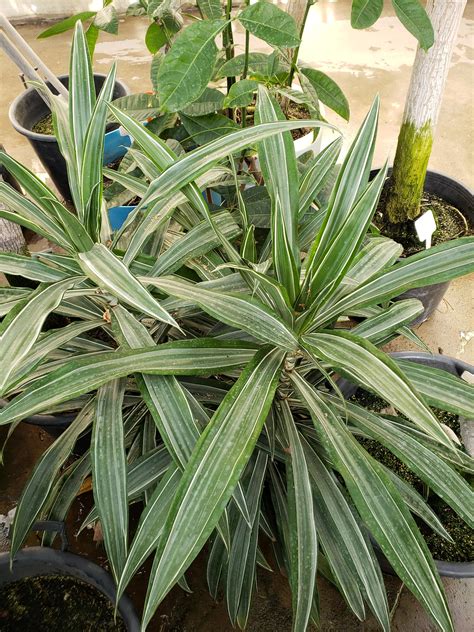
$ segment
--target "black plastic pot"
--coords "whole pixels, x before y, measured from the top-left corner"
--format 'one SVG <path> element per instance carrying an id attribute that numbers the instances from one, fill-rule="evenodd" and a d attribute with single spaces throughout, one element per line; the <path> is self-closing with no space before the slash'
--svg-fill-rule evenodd
<path id="1" fill-rule="evenodd" d="M 459 377 L 461 377 L 465 371 L 474 375 L 474 366 L 451 357 L 444 355 L 432 355 L 428 353 L 414 352 L 397 352 L 389 354 L 395 358 L 401 358 L 443 370 Z M 461 579 L 462 578 L 474 578 L 474 562 L 452 562 L 435 560 L 438 571 L 442 576 Z M 338 385 L 343 395 L 347 399 L 353 396 L 358 391 L 358 386 L 345 379 L 338 379 Z M 374 548 L 382 570 L 387 573 L 393 575 L 397 575 L 379 547 L 374 543 Z"/>
<path id="2" fill-rule="evenodd" d="M 470 227 L 474 227 L 474 199 L 473 192 L 459 182 L 443 174 L 428 170 L 425 181 L 424 190 L 427 192 L 437 196 L 460 211 L 467 221 Z M 449 286 L 449 281 L 446 282 L 418 288 L 410 290 L 400 295 L 399 299 L 408 298 L 416 298 L 420 300 L 424 306 L 424 310 L 411 324 L 411 326 L 417 326 L 429 318 L 440 303 Z M 370 176 L 371 179 L 375 176 L 378 170 L 372 170 Z M 387 175 L 390 176 L 392 170 L 390 168 Z"/>
<path id="3" fill-rule="evenodd" d="M 111 576 L 102 568 L 86 559 L 71 553 L 44 547 L 29 547 L 18 552 L 13 561 L 12 569 L 10 572 L 10 558 L 9 553 L 0 553 L 0 586 L 29 577 L 35 577 L 49 575 L 60 575 L 72 577 L 85 582 L 95 588 L 103 594 L 115 605 L 116 589 Z M 129 632 L 138 632 L 141 628 L 131 601 L 125 594 L 120 600 L 118 610 Z"/>
<path id="4" fill-rule="evenodd" d="M 69 201 L 71 197 L 67 176 L 66 163 L 61 153 L 55 136 L 36 133 L 32 131 L 32 127 L 49 113 L 48 107 L 39 95 L 35 88 L 29 88 L 17 97 L 10 106 L 9 115 L 10 121 L 15 129 L 27 138 L 41 162 L 53 181 L 60 194 Z M 128 94 L 128 88 L 121 82 L 116 79 L 113 95 L 114 99 Z M 99 92 L 107 75 L 95 73 L 94 78 L 96 92 Z M 68 88 L 69 78 L 66 74 L 57 78 Z"/>

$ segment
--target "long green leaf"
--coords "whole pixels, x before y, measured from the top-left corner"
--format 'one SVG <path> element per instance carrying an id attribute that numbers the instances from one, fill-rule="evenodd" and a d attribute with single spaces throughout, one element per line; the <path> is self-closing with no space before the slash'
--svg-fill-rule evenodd
<path id="1" fill-rule="evenodd" d="M 364 339 L 342 331 L 333 331 L 311 334 L 303 339 L 320 358 L 328 362 L 347 376 L 388 401 L 398 410 L 404 414 L 429 435 L 445 446 L 453 447 L 451 442 L 443 431 L 440 424 L 413 386 L 390 357 L 376 348 L 373 344 Z"/>
<path id="2" fill-rule="evenodd" d="M 288 447 L 287 466 L 288 509 L 290 527 L 290 570 L 290 583 L 292 591 L 293 613 L 293 630 L 296 632 L 307 629 L 310 618 L 316 584 L 317 556 L 318 544 L 313 509 L 313 500 L 309 475 L 302 443 L 289 406 L 284 400 L 281 407 L 281 416 L 289 443 Z"/>
<path id="3" fill-rule="evenodd" d="M 263 0 L 248 6 L 238 14 L 238 18 L 244 28 L 254 35 L 272 46 L 279 47 L 295 47 L 300 43 L 300 39 L 297 26 L 293 16 L 267 1 Z"/>
<path id="4" fill-rule="evenodd" d="M 398 17 L 402 23 L 417 39 L 421 48 L 426 51 L 434 44 L 434 33 L 432 25 L 428 16 L 424 8 L 418 0 L 392 0 L 392 4 Z"/>
<path id="5" fill-rule="evenodd" d="M 199 284 L 195 285 L 172 278 L 161 278 L 155 279 L 146 277 L 148 282 L 175 297 L 193 301 L 209 314 L 225 323 L 248 332 L 262 341 L 274 344 L 289 351 L 294 351 L 297 347 L 297 341 L 292 331 L 268 308 L 256 300 L 249 297 L 226 295 L 201 288 Z"/>
<path id="6" fill-rule="evenodd" d="M 368 318 L 351 330 L 352 334 L 363 337 L 373 343 L 378 344 L 400 328 L 410 323 L 423 312 L 424 308 L 422 303 L 417 299 L 406 299 L 401 301 L 396 302 L 388 308 L 381 311 L 381 313 Z"/>
<path id="7" fill-rule="evenodd" d="M 241 341 L 224 341 L 202 338 L 202 339 L 178 341 L 159 345 L 154 349 L 97 353 L 85 358 L 73 360 L 35 382 L 0 411 L 0 425 L 11 423 L 93 390 L 111 380 L 138 372 L 162 375 L 207 375 L 224 372 L 244 365 L 255 355 L 255 346 Z"/>
<path id="8" fill-rule="evenodd" d="M 129 271 L 123 263 L 109 250 L 102 244 L 95 244 L 93 248 L 87 252 L 78 254 L 78 260 L 86 275 L 101 287 L 105 289 L 114 296 L 128 304 L 152 316 L 161 321 L 177 327 L 178 325 L 168 312 L 160 305 Z"/>
<path id="9" fill-rule="evenodd" d="M 6 274 L 15 275 L 42 282 L 49 283 L 65 279 L 68 275 L 61 271 L 48 266 L 29 256 L 6 252 L 0 252 L 0 271 Z"/>
<path id="10" fill-rule="evenodd" d="M 283 353 L 273 350 L 262 350 L 248 365 L 217 410 L 198 442 L 185 471 L 169 514 L 154 564 L 143 616 L 143 627 L 147 625 L 157 606 L 193 560 L 215 527 L 252 452 L 271 404 L 276 389 Z"/>
<path id="11" fill-rule="evenodd" d="M 93 418 L 93 405 L 89 401 L 66 431 L 47 449 L 38 461 L 22 492 L 17 508 L 13 525 L 10 554 L 13 558 L 22 545 L 24 540 L 46 501 L 61 467 L 70 454 L 77 438 L 90 424 Z"/>
<path id="12" fill-rule="evenodd" d="M 259 145 L 259 158 L 262 172 L 272 203 L 271 235 L 272 241 L 273 263 L 278 281 L 286 288 L 292 303 L 295 299 L 299 290 L 300 255 L 298 241 L 298 226 L 299 198 L 297 188 L 293 185 L 298 179 L 298 175 L 295 150 L 291 135 L 289 131 L 265 139 Z M 256 111 L 256 123 L 266 123 L 286 119 L 275 98 L 270 95 L 263 87 L 259 86 Z"/>
<path id="13" fill-rule="evenodd" d="M 71 288 L 78 280 L 70 278 L 39 289 L 28 301 L 26 305 L 15 315 L 8 324 L 4 323 L 3 331 L 0 336 L 0 364 L 1 368 L 0 377 L 0 393 L 3 391 L 11 376 L 20 365 L 33 346 L 49 313 L 53 311 L 60 303 L 67 289 Z"/>
<path id="14" fill-rule="evenodd" d="M 128 521 L 127 478 L 123 431 L 122 404 L 125 391 L 125 381 L 116 379 L 99 388 L 97 394 L 91 446 L 91 456 L 94 499 L 100 520 L 107 554 L 114 577 L 118 581 L 125 563 L 128 543 Z"/>
<path id="15" fill-rule="evenodd" d="M 359 513 L 400 578 L 413 593 L 437 623 L 441 629 L 448 631 L 454 630 L 442 584 L 428 548 L 402 498 L 381 465 L 364 450 L 333 411 L 317 394 L 313 388 L 295 372 L 292 379 L 313 418 L 315 427 L 325 448 L 342 476 Z"/>

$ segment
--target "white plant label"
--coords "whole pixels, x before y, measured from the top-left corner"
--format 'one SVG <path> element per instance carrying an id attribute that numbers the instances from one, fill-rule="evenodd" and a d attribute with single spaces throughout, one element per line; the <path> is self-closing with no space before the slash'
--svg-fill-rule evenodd
<path id="1" fill-rule="evenodd" d="M 426 242 L 426 249 L 431 247 L 432 236 L 436 229 L 437 228 L 435 219 L 432 211 L 430 210 L 419 217 L 414 223 L 418 238 L 422 242 Z"/>

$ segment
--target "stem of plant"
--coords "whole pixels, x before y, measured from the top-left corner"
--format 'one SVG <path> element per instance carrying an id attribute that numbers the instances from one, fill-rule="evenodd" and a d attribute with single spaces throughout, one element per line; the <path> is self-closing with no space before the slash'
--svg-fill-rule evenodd
<path id="1" fill-rule="evenodd" d="M 225 13 L 225 17 L 227 24 L 223 32 L 223 44 L 225 52 L 226 61 L 228 61 L 234 57 L 234 43 L 233 38 L 231 17 L 232 5 L 232 0 L 227 0 L 226 5 Z M 227 77 L 227 93 L 235 82 L 235 77 Z"/>
<path id="2" fill-rule="evenodd" d="M 290 71 L 288 77 L 287 83 L 287 87 L 291 87 L 297 67 L 297 63 L 301 44 L 295 48 L 292 58 Z M 300 30 L 300 42 L 301 42 L 309 12 L 310 8 L 314 3 L 314 0 L 308 0 L 306 6 L 305 11 Z"/>

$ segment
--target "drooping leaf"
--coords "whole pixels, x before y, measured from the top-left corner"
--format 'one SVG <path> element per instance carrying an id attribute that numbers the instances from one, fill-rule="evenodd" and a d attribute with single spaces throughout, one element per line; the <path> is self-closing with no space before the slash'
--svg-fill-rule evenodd
<path id="1" fill-rule="evenodd" d="M 421 48 L 426 51 L 434 44 L 434 33 L 432 25 L 425 9 L 418 0 L 392 0 L 392 4 L 398 17 L 407 30 L 415 36 L 419 43 Z"/>
<path id="2" fill-rule="evenodd" d="M 215 527 L 252 452 L 271 404 L 277 384 L 279 370 L 282 360 L 282 352 L 268 349 L 260 352 L 246 368 L 219 407 L 198 442 L 184 473 L 165 525 L 164 531 L 153 567 L 142 621 L 147 625 L 157 606 L 195 557 Z"/>
<path id="3" fill-rule="evenodd" d="M 242 79 L 232 85 L 224 101 L 223 106 L 229 108 L 244 107 L 252 103 L 256 91 L 259 85 L 257 81 L 249 79 Z"/>
<path id="4" fill-rule="evenodd" d="M 350 111 L 348 102 L 342 91 L 336 83 L 326 74 L 316 69 L 303 67 L 301 71 L 308 79 L 317 93 L 319 100 L 346 120 L 349 120 L 350 115 Z"/>
<path id="5" fill-rule="evenodd" d="M 199 117 L 218 112 L 222 107 L 225 96 L 221 91 L 214 88 L 206 87 L 202 94 L 197 99 L 181 110 L 181 113 L 189 117 Z"/>
<path id="6" fill-rule="evenodd" d="M 293 17 L 281 9 L 265 0 L 260 1 L 248 6 L 238 14 L 238 19 L 244 27 L 246 29 L 255 36 L 276 47 L 295 47 L 300 43 L 300 39 L 297 26 Z"/>
<path id="7" fill-rule="evenodd" d="M 94 26 L 100 30 L 113 34 L 118 34 L 118 25 L 119 23 L 117 11 L 113 4 L 108 4 L 98 11 L 95 16 L 94 21 Z"/>
<path id="8" fill-rule="evenodd" d="M 370 27 L 377 21 L 381 14 L 383 9 L 383 0 L 352 0 L 351 19 L 351 27 L 358 29 L 364 29 Z"/>
<path id="9" fill-rule="evenodd" d="M 150 53 L 154 55 L 168 42 L 168 38 L 165 31 L 161 25 L 156 22 L 152 22 L 149 26 L 146 32 L 145 37 L 145 43 Z"/>

